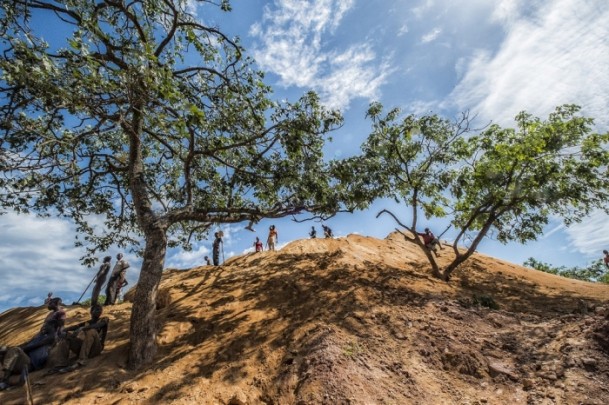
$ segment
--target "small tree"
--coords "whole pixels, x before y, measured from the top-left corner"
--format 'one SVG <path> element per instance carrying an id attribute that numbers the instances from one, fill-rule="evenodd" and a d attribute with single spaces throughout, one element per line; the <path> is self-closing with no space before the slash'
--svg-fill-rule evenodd
<path id="1" fill-rule="evenodd" d="M 155 350 L 155 298 L 162 273 L 167 246 L 181 245 L 188 248 L 193 240 L 202 239 L 212 224 L 276 218 L 308 211 L 331 215 L 340 206 L 335 194 L 330 192 L 331 177 L 321 155 L 326 133 L 342 123 L 340 114 L 324 110 L 313 92 L 294 103 L 278 103 L 270 100 L 271 89 L 262 83 L 263 73 L 254 71 L 237 40 L 200 21 L 188 11 L 193 1 L 175 0 L 94 1 L 90 0 L 16 0 L 4 3 L 0 13 L 0 27 L 3 52 L 0 56 L 0 130 L 0 166 L 2 170 L 0 202 L 4 208 L 64 216 L 75 220 L 90 256 L 115 244 L 123 247 L 144 241 L 142 266 L 131 315 L 129 365 L 133 368 L 152 360 Z M 64 43 L 47 43 L 41 33 L 42 23 L 68 35 Z M 93 215 L 104 218 L 104 228 L 92 226 Z M 228 0 L 217 1 L 222 10 L 230 10 Z M 200 0 L 200 4 L 212 5 L 216 2 Z"/>
<path id="2" fill-rule="evenodd" d="M 417 117 L 411 115 L 399 121 L 399 110 L 393 110 L 383 117 L 381 104 L 373 104 L 367 113 L 373 121 L 373 131 L 364 146 L 362 159 L 359 163 L 363 198 L 390 197 L 401 199 L 410 206 L 411 218 L 409 225 L 405 225 L 390 211 L 384 210 L 377 214 L 388 213 L 412 235 L 403 235 L 423 249 L 432 267 L 433 274 L 447 280 L 455 269 L 473 254 L 484 237 L 491 235 L 501 242 L 516 241 L 523 243 L 537 238 L 552 215 L 561 216 L 567 225 L 578 220 L 596 208 L 607 210 L 609 179 L 607 175 L 609 133 L 601 135 L 591 132 L 592 119 L 577 116 L 578 106 L 568 105 L 560 107 L 544 121 L 523 112 L 516 117 L 517 128 L 513 129 L 492 125 L 477 134 L 472 134 L 468 115 L 464 114 L 456 123 L 434 115 Z M 418 217 L 421 211 L 427 219 L 434 217 L 447 217 L 457 233 L 453 243 L 454 259 L 442 269 L 416 235 L 420 229 Z M 365 178 L 366 173 L 373 173 L 378 182 Z M 465 252 L 459 248 L 467 242 Z"/>
<path id="3" fill-rule="evenodd" d="M 550 264 L 539 261 L 532 257 L 531 257 L 522 264 L 525 266 L 548 273 L 558 275 L 563 277 L 592 282 L 599 282 L 607 284 L 609 283 L 609 274 L 602 258 L 594 261 L 586 267 L 578 267 L 580 266 L 570 267 L 562 266 L 556 267 Z"/>

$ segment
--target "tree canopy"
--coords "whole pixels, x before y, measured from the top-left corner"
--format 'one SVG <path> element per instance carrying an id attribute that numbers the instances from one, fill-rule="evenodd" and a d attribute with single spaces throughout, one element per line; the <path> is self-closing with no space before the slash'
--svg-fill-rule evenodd
<path id="1" fill-rule="evenodd" d="M 323 160 L 322 148 L 328 132 L 343 124 L 340 112 L 324 110 L 313 92 L 292 103 L 272 101 L 272 93 L 236 38 L 229 37 L 216 27 L 205 24 L 191 12 L 191 0 L 17 0 L 4 4 L 0 14 L 1 47 L 0 64 L 0 203 L 5 209 L 68 217 L 75 221 L 84 237 L 77 242 L 87 248 L 90 256 L 115 244 L 122 246 L 137 244 L 143 237 L 143 263 L 132 312 L 130 365 L 134 367 L 151 360 L 154 353 L 154 303 L 168 245 L 181 244 L 186 247 L 195 239 L 202 238 L 213 223 L 230 223 L 296 214 L 305 211 L 331 216 L 341 205 L 332 184 L 331 165 Z M 229 1 L 198 1 L 209 14 L 214 5 L 225 11 L 230 9 Z M 66 34 L 63 40 L 45 38 L 45 26 Z"/>
<path id="2" fill-rule="evenodd" d="M 607 144 L 609 135 L 593 133 L 591 119 L 578 115 L 579 107 L 572 105 L 559 106 L 545 121 L 524 112 L 515 116 L 516 128 L 503 128 L 495 123 L 480 131 L 473 131 L 468 114 L 453 122 L 435 115 L 418 117 L 411 115 L 401 119 L 399 110 L 394 109 L 382 117 L 382 106 L 375 102 L 368 111 L 373 123 L 373 130 L 363 147 L 362 160 L 356 165 L 362 168 L 360 177 L 372 172 L 379 181 L 363 180 L 364 198 L 393 197 L 403 201 L 410 212 L 410 222 L 405 226 L 394 213 L 384 210 L 378 214 L 388 213 L 410 232 L 406 237 L 416 242 L 426 253 L 435 275 L 448 280 L 453 270 L 471 256 L 485 236 L 492 236 L 501 242 L 516 241 L 522 243 L 536 239 L 552 216 L 561 217 L 567 225 L 580 220 L 594 209 L 608 210 L 609 185 Z M 415 234 L 421 231 L 420 214 L 427 219 L 447 217 L 456 234 L 451 247 L 456 257 L 441 270 L 434 257 Z"/>

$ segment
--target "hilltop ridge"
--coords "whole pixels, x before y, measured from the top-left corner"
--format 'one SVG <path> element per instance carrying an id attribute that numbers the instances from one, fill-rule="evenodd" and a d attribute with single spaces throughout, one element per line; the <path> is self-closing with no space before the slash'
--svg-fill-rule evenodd
<path id="1" fill-rule="evenodd" d="M 296 240 L 277 252 L 254 253 L 233 257 L 220 267 L 203 266 L 187 270 L 166 269 L 160 289 L 158 319 L 161 326 L 157 339 L 159 350 L 155 363 L 145 370 L 129 371 L 124 368 L 128 341 L 129 302 L 105 309 L 111 323 L 105 352 L 77 372 L 47 377 L 43 371 L 32 373 L 35 403 L 98 404 L 170 403 L 175 404 L 498 404 L 510 403 L 553 404 L 609 404 L 609 344 L 609 329 L 606 316 L 609 311 L 609 287 L 543 273 L 477 253 L 457 271 L 449 284 L 433 278 L 422 251 L 395 232 L 383 240 L 357 235 L 334 239 Z M 20 344 L 35 333 L 45 314 L 44 308 L 15 308 L 0 315 L 0 344 Z M 0 403 L 22 404 L 22 388 L 0 393 Z M 69 324 L 86 319 L 87 308 L 68 307 Z M 500 307 L 493 310 L 478 304 L 488 298 Z M 439 262 L 450 259 L 451 251 L 443 249 Z"/>

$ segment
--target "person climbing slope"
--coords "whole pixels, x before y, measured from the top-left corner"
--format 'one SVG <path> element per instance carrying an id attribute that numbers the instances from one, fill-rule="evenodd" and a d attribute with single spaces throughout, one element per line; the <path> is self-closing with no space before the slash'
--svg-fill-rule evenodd
<path id="1" fill-rule="evenodd" d="M 426 248 L 434 253 L 437 258 L 438 254 L 437 251 L 437 247 L 439 247 L 441 251 L 443 248 L 440 242 L 430 230 L 429 228 L 425 228 L 424 232 L 422 233 L 417 232 L 417 235 L 421 236 L 424 244 Z"/>

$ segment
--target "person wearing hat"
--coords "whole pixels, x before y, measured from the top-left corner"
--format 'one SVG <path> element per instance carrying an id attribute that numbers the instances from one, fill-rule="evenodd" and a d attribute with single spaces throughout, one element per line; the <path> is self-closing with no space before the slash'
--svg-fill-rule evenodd
<path id="1" fill-rule="evenodd" d="M 103 260 L 103 262 L 100 267 L 96 276 L 95 280 L 95 284 L 92 292 L 91 299 L 91 304 L 92 306 L 98 303 L 99 294 L 101 289 L 105 282 L 109 271 L 111 266 L 110 261 L 111 263 L 111 256 L 106 256 Z"/>

